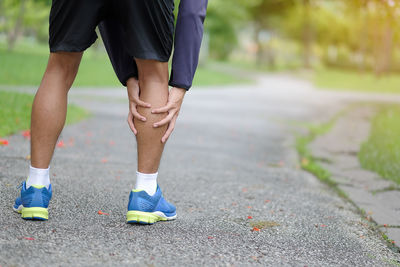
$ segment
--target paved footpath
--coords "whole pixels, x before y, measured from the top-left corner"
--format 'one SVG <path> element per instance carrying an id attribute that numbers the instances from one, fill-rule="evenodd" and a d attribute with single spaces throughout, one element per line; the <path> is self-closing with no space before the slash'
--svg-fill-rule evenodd
<path id="1" fill-rule="evenodd" d="M 17 194 L 17 186 L 26 177 L 28 166 L 29 142 L 20 134 L 9 137 L 9 145 L 0 147 L 0 266 L 62 266 L 93 265 L 118 266 L 145 265 L 237 265 L 300 266 L 393 266 L 400 261 L 400 255 L 392 252 L 378 234 L 363 221 L 351 205 L 345 202 L 313 176 L 297 168 L 296 154 L 293 145 L 293 122 L 309 120 L 317 115 L 322 119 L 329 116 L 352 96 L 332 97 L 331 93 L 316 92 L 306 83 L 281 75 L 264 76 L 256 85 L 219 88 L 193 88 L 186 98 L 176 130 L 167 145 L 160 170 L 160 184 L 167 199 L 177 205 L 178 220 L 149 226 L 127 225 L 125 219 L 128 195 L 133 185 L 136 167 L 135 140 L 126 123 L 127 105 L 125 89 L 71 89 L 70 100 L 91 110 L 93 114 L 91 118 L 65 128 L 61 137 L 66 146 L 57 148 L 51 167 L 54 195 L 50 208 L 50 220 L 46 222 L 24 221 L 10 209 Z M 99 209 L 107 214 L 98 214 Z"/>

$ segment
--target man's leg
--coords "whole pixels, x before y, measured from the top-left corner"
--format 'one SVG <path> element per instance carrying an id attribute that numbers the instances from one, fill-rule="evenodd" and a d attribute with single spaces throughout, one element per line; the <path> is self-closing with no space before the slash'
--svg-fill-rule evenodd
<path id="1" fill-rule="evenodd" d="M 58 137 L 62 130 L 65 122 L 67 109 L 67 94 L 76 76 L 83 52 L 76 53 L 64 52 L 50 53 L 49 61 L 40 86 L 37 92 L 32 106 L 31 127 L 31 166 L 37 169 L 48 169 Z M 31 168 L 30 178 L 29 184 L 35 184 L 40 183 L 40 177 L 35 177 L 36 170 Z"/>
<path id="2" fill-rule="evenodd" d="M 146 118 L 145 122 L 135 119 L 133 120 L 137 131 L 138 167 L 137 179 L 135 189 L 130 194 L 127 217 L 127 222 L 131 223 L 152 224 L 158 221 L 172 220 L 176 218 L 176 207 L 165 200 L 157 186 L 157 173 L 164 145 L 160 140 L 165 133 L 167 126 L 153 128 L 153 124 L 164 118 L 168 114 L 152 114 L 151 109 L 162 107 L 167 103 L 169 93 L 168 90 L 168 67 L 167 63 L 153 60 L 146 60 L 136 59 L 139 74 L 140 100 L 151 104 L 151 108 L 144 108 L 138 107 L 138 112 Z"/>
<path id="3" fill-rule="evenodd" d="M 14 211 L 21 213 L 21 217 L 25 219 L 48 220 L 48 207 L 52 194 L 49 176 L 49 167 L 57 139 L 63 128 L 65 121 L 67 109 L 67 95 L 76 75 L 82 55 L 82 53 L 51 53 L 47 67 L 40 86 L 37 92 L 32 106 L 31 127 L 31 164 L 28 177 L 25 184 L 21 189 L 20 197 L 16 199 L 13 207 Z"/>
<path id="4" fill-rule="evenodd" d="M 167 126 L 158 127 L 158 128 L 153 127 L 154 123 L 159 121 L 168 114 L 151 114 L 152 109 L 164 106 L 167 102 L 168 98 L 168 63 L 154 60 L 150 60 L 136 59 L 139 75 L 140 99 L 143 101 L 151 104 L 151 108 L 146 108 L 138 107 L 138 112 L 147 119 L 145 122 L 135 119 L 134 123 L 137 130 L 138 167 L 138 171 L 142 173 L 156 173 L 158 169 L 164 145 L 161 141 L 161 139 L 165 132 Z"/>

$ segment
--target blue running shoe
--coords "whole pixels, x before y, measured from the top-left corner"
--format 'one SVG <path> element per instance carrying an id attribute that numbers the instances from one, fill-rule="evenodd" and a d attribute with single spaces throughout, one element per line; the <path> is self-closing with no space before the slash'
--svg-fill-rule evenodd
<path id="1" fill-rule="evenodd" d="M 152 224 L 159 221 L 163 221 L 172 220 L 176 218 L 176 210 L 175 206 L 167 202 L 162 195 L 161 189 L 157 185 L 157 192 L 152 196 L 148 195 L 144 190 L 132 190 L 129 197 L 129 200 L 127 216 L 127 223 Z"/>
<path id="2" fill-rule="evenodd" d="M 44 186 L 33 185 L 26 189 L 26 184 L 24 181 L 21 186 L 21 195 L 15 201 L 13 208 L 14 212 L 20 213 L 23 219 L 36 220 L 48 220 L 48 208 L 49 202 L 52 196 L 52 189 L 50 184 L 49 189 Z"/>

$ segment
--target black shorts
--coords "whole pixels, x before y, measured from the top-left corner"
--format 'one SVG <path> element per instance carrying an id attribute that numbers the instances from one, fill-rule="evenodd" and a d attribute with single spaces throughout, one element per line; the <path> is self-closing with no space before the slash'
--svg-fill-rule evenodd
<path id="1" fill-rule="evenodd" d="M 168 61 L 172 51 L 174 27 L 174 0 L 53 0 L 50 15 L 49 40 L 50 52 L 64 51 L 69 52 L 80 52 L 91 46 L 97 38 L 95 30 L 96 26 L 103 20 L 111 18 L 121 24 L 123 31 L 124 46 L 132 57 L 147 59 L 155 59 L 161 61 Z"/>

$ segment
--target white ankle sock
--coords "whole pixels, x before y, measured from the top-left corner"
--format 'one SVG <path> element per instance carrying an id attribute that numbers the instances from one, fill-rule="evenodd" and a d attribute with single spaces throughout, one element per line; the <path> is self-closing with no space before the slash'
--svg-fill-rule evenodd
<path id="1" fill-rule="evenodd" d="M 26 188 L 28 188 L 33 185 L 40 185 L 45 186 L 48 190 L 50 183 L 49 170 L 50 166 L 46 169 L 35 168 L 30 165 L 29 175 L 26 181 Z"/>
<path id="2" fill-rule="evenodd" d="M 135 189 L 143 190 L 148 194 L 151 196 L 154 195 L 157 189 L 157 180 L 158 172 L 157 172 L 153 174 L 149 174 L 141 173 L 137 171 L 137 177 L 135 187 Z"/>

